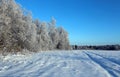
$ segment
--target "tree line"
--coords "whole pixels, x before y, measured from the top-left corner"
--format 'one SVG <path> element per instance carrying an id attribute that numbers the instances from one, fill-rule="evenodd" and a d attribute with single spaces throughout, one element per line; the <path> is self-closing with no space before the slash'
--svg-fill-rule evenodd
<path id="1" fill-rule="evenodd" d="M 73 45 L 71 46 L 73 50 L 120 50 L 120 45 L 104 45 L 94 46 L 88 45 L 90 46 L 87 45 L 85 46 Z"/>
<path id="2" fill-rule="evenodd" d="M 64 49 L 68 49 L 70 48 L 69 44 L 68 35 L 67 31 L 66 31 L 61 27 L 56 27 L 56 21 L 53 17 L 52 20 L 49 22 L 42 22 L 38 19 L 33 19 L 31 14 L 27 11 L 22 8 L 19 4 L 14 1 L 16 0 L 0 0 L 0 51 L 14 52 L 23 51 L 21 50 L 26 49 L 30 51 L 41 51 L 45 50 Z"/>

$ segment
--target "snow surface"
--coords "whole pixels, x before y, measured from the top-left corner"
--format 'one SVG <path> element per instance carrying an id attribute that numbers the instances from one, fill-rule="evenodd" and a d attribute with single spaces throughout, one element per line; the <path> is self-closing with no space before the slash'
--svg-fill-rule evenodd
<path id="1" fill-rule="evenodd" d="M 13 54 L 15 55 L 11 54 L 4 56 L 0 55 L 0 77 L 120 77 L 120 51 L 97 51 L 83 50 L 81 51 L 53 51 L 43 52 L 32 54 Z"/>

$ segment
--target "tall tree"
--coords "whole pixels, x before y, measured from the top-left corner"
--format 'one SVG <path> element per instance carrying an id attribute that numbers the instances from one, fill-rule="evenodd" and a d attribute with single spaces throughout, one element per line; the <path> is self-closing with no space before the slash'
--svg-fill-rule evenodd
<path id="1" fill-rule="evenodd" d="M 23 10 L 14 0 L 0 0 L 0 50 L 11 52 L 14 51 L 23 51 L 21 50 L 26 49 L 30 51 L 34 51 L 58 49 L 67 49 L 69 45 L 68 36 L 66 31 L 62 28 L 57 28 L 56 25 L 56 21 L 53 17 L 50 23 L 42 22 L 38 21 L 40 20 L 34 20 L 33 22 L 32 14 L 27 11 Z"/>
<path id="2" fill-rule="evenodd" d="M 57 28 L 57 29 L 59 33 L 59 40 L 57 45 L 57 49 L 70 49 L 68 37 L 68 33 L 61 27 Z"/>

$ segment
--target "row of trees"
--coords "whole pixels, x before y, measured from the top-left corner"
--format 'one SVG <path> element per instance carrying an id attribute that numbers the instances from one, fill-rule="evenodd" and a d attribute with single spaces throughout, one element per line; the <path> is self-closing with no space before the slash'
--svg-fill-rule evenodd
<path id="1" fill-rule="evenodd" d="M 120 45 L 106 45 L 94 46 L 84 46 L 72 45 L 72 49 L 75 50 L 120 50 Z"/>
<path id="2" fill-rule="evenodd" d="M 31 14 L 24 10 L 13 0 L 0 0 L 0 50 L 3 51 L 11 52 L 14 51 L 23 51 L 21 50 L 26 49 L 30 51 L 40 51 L 45 50 L 62 49 L 69 49 L 69 45 L 68 34 L 62 27 L 56 27 L 56 21 L 53 17 L 51 21 L 52 22 L 40 22 L 39 19 L 33 20 Z"/>

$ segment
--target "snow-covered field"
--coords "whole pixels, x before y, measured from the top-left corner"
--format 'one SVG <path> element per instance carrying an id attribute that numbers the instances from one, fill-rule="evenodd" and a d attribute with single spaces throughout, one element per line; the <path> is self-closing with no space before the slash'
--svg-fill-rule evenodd
<path id="1" fill-rule="evenodd" d="M 120 77 L 120 51 L 96 51 L 82 50 L 80 51 L 58 51 L 42 52 L 38 53 L 21 55 L 22 54 L 10 55 L 4 56 L 0 55 L 0 77 Z"/>

